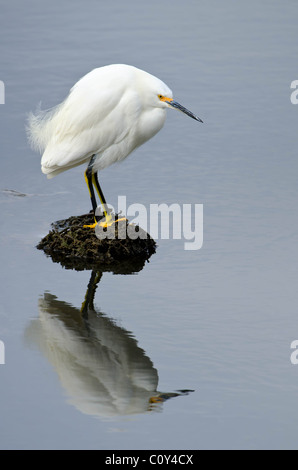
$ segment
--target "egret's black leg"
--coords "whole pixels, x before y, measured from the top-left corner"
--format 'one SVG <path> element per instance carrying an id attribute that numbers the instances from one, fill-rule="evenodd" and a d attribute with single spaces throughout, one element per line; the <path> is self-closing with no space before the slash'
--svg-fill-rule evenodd
<path id="1" fill-rule="evenodd" d="M 94 172 L 92 175 L 92 183 L 93 183 L 95 187 L 101 203 L 103 208 L 104 214 L 107 219 L 108 215 L 108 210 L 106 201 L 100 186 L 98 179 L 97 172 Z"/>
<path id="2" fill-rule="evenodd" d="M 96 189 L 101 203 L 103 207 L 104 217 L 105 215 L 105 221 L 103 222 L 104 226 L 109 225 L 113 221 L 112 217 L 108 214 L 107 209 L 107 205 L 103 194 L 99 184 L 96 172 L 93 172 L 93 167 L 96 156 L 96 153 L 91 158 L 87 168 L 85 172 L 85 180 L 88 187 L 94 215 L 95 224 L 89 225 L 84 226 L 90 228 L 94 228 L 98 222 L 98 218 L 96 214 L 97 204 L 93 184 Z"/>
<path id="3" fill-rule="evenodd" d="M 117 222 L 126 220 L 126 218 L 124 217 L 119 218 L 115 220 L 108 212 L 108 209 L 106 201 L 100 186 L 98 179 L 97 172 L 94 172 L 92 176 L 92 180 L 94 185 L 96 189 L 101 203 L 103 207 L 104 213 L 106 220 L 104 224 L 109 225 L 114 222 Z"/>
<path id="4" fill-rule="evenodd" d="M 99 222 L 99 224 L 105 227 L 109 226 L 115 222 L 115 218 L 110 214 L 108 212 L 107 204 L 99 183 L 97 175 L 97 172 L 93 172 L 93 165 L 96 157 L 95 153 L 91 158 L 87 168 L 85 172 L 85 180 L 87 184 L 89 191 L 91 201 L 94 214 L 95 224 L 91 225 L 85 225 L 85 227 L 94 228 L 98 222 L 96 214 L 97 203 L 93 186 L 94 185 L 99 197 L 100 201 L 102 205 L 105 218 L 103 221 Z M 123 218 L 117 220 L 117 222 L 127 219 Z"/>
<path id="5" fill-rule="evenodd" d="M 92 205 L 93 213 L 94 211 L 94 219 L 95 217 L 95 213 L 97 206 L 97 202 L 95 196 L 92 180 L 93 178 L 92 173 L 92 169 L 95 155 L 93 155 L 91 159 L 85 172 L 85 180 L 88 187 L 89 192 Z M 96 218 L 95 221 L 96 223 Z"/>

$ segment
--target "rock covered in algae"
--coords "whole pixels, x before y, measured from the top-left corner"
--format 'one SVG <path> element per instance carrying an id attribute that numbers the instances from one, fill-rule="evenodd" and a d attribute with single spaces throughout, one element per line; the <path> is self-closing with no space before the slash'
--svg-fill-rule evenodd
<path id="1" fill-rule="evenodd" d="M 127 220 L 116 221 L 111 227 L 97 231 L 93 228 L 87 228 L 83 225 L 89 225 L 94 223 L 93 213 L 89 213 L 81 216 L 73 216 L 67 219 L 52 223 L 50 232 L 38 243 L 37 248 L 42 250 L 51 257 L 54 262 L 58 262 L 67 268 L 76 269 L 97 269 L 99 266 L 109 271 L 109 266 L 113 266 L 113 271 L 117 265 L 125 270 L 132 271 L 134 266 L 137 271 L 144 263 L 156 251 L 156 244 L 149 234 L 139 227 L 129 224 Z"/>

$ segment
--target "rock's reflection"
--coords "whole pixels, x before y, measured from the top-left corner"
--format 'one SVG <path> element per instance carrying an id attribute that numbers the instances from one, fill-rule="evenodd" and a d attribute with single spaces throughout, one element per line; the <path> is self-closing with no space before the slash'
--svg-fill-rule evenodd
<path id="1" fill-rule="evenodd" d="M 32 321 L 27 330 L 27 338 L 32 342 L 37 343 L 56 371 L 71 403 L 82 412 L 86 414 L 103 417 L 119 415 L 127 415 L 161 409 L 162 402 L 169 398 L 188 393 L 188 389 L 172 393 L 162 393 L 157 391 L 158 381 L 158 374 L 151 361 L 146 355 L 130 332 L 119 326 L 110 318 L 103 313 L 95 310 L 93 301 L 96 287 L 101 278 L 101 273 L 92 272 L 85 299 L 80 310 L 63 301 L 59 301 L 54 295 L 47 293 L 39 301 L 39 318 Z"/>

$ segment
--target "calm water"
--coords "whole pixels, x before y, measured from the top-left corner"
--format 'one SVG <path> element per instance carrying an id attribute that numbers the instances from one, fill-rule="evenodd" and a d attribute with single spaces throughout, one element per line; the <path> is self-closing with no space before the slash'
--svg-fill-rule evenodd
<path id="1" fill-rule="evenodd" d="M 297 2 L 187 1 L 142 2 L 62 1 L 43 2 L 14 0 L 1 6 L 0 33 L 1 79 L 5 84 L 5 104 L 0 106 L 1 134 L 1 287 L 0 338 L 5 344 L 5 365 L 0 365 L 0 449 L 154 449 L 297 448 L 297 422 L 298 366 L 291 365 L 291 341 L 298 339 L 297 293 L 297 194 L 297 137 L 298 107 L 290 102 L 290 83 L 297 78 Z M 94 67 L 121 62 L 135 65 L 161 77 L 174 91 L 176 99 L 204 119 L 204 125 L 171 111 L 163 131 L 123 163 L 105 170 L 100 179 L 108 201 L 116 206 L 118 195 L 126 195 L 128 203 L 204 204 L 204 245 L 200 251 L 184 251 L 184 240 L 158 240 L 158 250 L 140 272 L 128 276 L 105 273 L 98 277 L 93 312 L 85 323 L 79 313 L 92 272 L 66 270 L 34 248 L 54 220 L 89 211 L 89 198 L 80 167 L 49 181 L 41 174 L 39 158 L 27 146 L 24 125 L 26 114 L 41 101 L 44 108 L 55 105 L 65 97 L 72 84 Z M 158 392 L 170 395 L 185 388 L 194 392 L 170 398 L 161 404 L 149 404 Z"/>

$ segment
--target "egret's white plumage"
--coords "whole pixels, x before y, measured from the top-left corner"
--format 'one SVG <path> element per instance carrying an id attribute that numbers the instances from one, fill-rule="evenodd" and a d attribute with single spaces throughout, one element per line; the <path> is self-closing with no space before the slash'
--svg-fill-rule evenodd
<path id="1" fill-rule="evenodd" d="M 202 121 L 174 100 L 172 93 L 168 86 L 159 79 L 135 67 L 122 64 L 115 64 L 95 69 L 80 79 L 72 88 L 66 99 L 60 104 L 48 111 L 40 111 L 29 116 L 28 135 L 31 144 L 34 149 L 42 153 L 41 166 L 42 172 L 51 178 L 64 171 L 84 163 L 88 163 L 89 174 L 94 174 L 112 164 L 123 160 L 134 150 L 152 137 L 163 127 L 166 117 L 166 108 L 176 108 L 197 120 Z M 87 175 L 89 190 L 91 185 L 91 177 Z M 105 202 L 101 192 L 101 202 Z"/>
<path id="2" fill-rule="evenodd" d="M 134 67 L 125 65 L 112 65 L 95 69 L 79 80 L 72 88 L 67 98 L 60 104 L 51 110 L 30 116 L 29 123 L 29 135 L 33 148 L 43 153 L 41 163 L 43 172 L 50 177 L 76 166 L 89 161 L 93 154 L 98 154 L 93 171 L 97 171 L 123 159 L 135 149 L 158 132 L 164 126 L 166 105 L 160 106 L 158 94 L 172 98 L 172 92 L 162 81 Z M 154 107 L 155 101 L 160 107 Z"/>

